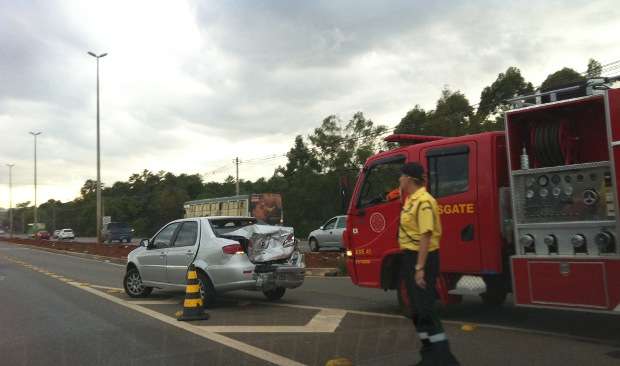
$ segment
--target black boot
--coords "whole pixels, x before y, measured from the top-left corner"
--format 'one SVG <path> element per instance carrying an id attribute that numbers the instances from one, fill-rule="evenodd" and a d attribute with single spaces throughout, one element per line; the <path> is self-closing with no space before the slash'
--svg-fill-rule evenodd
<path id="1" fill-rule="evenodd" d="M 415 364 L 415 366 L 433 366 L 436 364 L 433 362 L 432 347 L 432 343 L 426 339 L 422 341 L 422 347 L 420 351 L 421 361 Z"/>
<path id="2" fill-rule="evenodd" d="M 431 347 L 432 351 L 432 358 L 434 363 L 430 363 L 438 366 L 460 366 L 460 364 L 453 354 L 451 352 L 448 341 L 446 340 L 434 343 L 433 343 Z"/>

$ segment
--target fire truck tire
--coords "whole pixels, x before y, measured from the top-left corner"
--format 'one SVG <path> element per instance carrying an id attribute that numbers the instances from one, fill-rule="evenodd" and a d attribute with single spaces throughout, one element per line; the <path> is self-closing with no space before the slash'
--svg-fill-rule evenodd
<path id="1" fill-rule="evenodd" d="M 309 241 L 309 246 L 311 251 L 315 252 L 319 252 L 320 249 L 318 241 L 314 238 L 311 238 Z"/>
<path id="2" fill-rule="evenodd" d="M 272 301 L 276 301 L 281 299 L 284 295 L 286 291 L 287 290 L 283 287 L 275 287 L 277 288 L 271 290 L 265 291 L 263 291 L 264 295 L 266 296 L 268 300 Z"/>
<path id="3" fill-rule="evenodd" d="M 481 299 L 485 305 L 494 307 L 498 307 L 504 304 L 508 293 L 508 289 L 506 285 L 505 278 L 502 276 L 492 276 L 484 279 L 487 288 L 486 292 L 480 294 Z"/>
<path id="4" fill-rule="evenodd" d="M 411 307 L 409 303 L 409 298 L 407 295 L 407 291 L 405 283 L 402 279 L 399 279 L 397 290 L 397 298 L 401 313 L 405 316 L 409 318 L 413 318 L 413 312 Z"/>

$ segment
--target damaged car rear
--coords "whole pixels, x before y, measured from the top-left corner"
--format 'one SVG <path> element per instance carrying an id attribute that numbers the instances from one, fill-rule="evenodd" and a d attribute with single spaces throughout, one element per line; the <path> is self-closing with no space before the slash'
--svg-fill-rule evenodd
<path id="1" fill-rule="evenodd" d="M 239 290 L 262 291 L 269 300 L 278 300 L 284 295 L 287 289 L 293 289 L 302 285 L 304 281 L 305 267 L 303 256 L 298 250 L 293 228 L 257 224 L 256 218 L 246 217 L 203 217 L 177 220 L 164 226 L 150 239 L 144 239 L 139 247 L 129 254 L 124 281 L 125 292 L 132 297 L 147 297 L 153 289 L 180 290 L 185 289 L 187 268 L 193 263 L 196 267 L 199 279 L 201 295 L 206 306 L 214 304 L 218 295 L 225 292 Z"/>

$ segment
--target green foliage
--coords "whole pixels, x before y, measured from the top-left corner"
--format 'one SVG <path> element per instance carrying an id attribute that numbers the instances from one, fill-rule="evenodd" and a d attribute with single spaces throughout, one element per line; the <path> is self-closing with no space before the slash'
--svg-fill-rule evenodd
<path id="1" fill-rule="evenodd" d="M 545 80 L 541 85 L 540 90 L 544 92 L 544 91 L 548 91 L 562 87 L 572 83 L 581 82 L 585 81 L 587 79 L 576 71 L 570 68 L 566 68 L 566 67 L 547 76 Z"/>
<path id="2" fill-rule="evenodd" d="M 591 58 L 588 63 L 586 75 L 589 78 L 593 78 L 600 77 L 602 73 L 602 67 L 601 63 L 596 60 Z"/>

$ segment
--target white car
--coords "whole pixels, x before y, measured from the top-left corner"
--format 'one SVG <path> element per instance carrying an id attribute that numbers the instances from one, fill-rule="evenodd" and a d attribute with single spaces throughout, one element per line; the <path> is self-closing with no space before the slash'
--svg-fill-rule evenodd
<path id="1" fill-rule="evenodd" d="M 60 240 L 71 240 L 75 239 L 75 235 L 72 229 L 61 229 L 57 234 L 57 238 Z"/>
<path id="2" fill-rule="evenodd" d="M 344 250 L 344 246 L 342 242 L 342 238 L 346 225 L 347 216 L 343 215 L 334 217 L 329 220 L 318 229 L 311 232 L 308 237 L 308 241 L 311 251 L 317 252 L 324 248 L 327 249 Z"/>
<path id="3" fill-rule="evenodd" d="M 257 219 L 250 217 L 203 217 L 177 220 L 166 225 L 152 238 L 143 240 L 140 247 L 129 253 L 124 282 L 125 292 L 132 297 L 147 297 L 155 287 L 170 290 L 185 290 L 188 265 L 194 264 L 197 271 L 201 294 L 206 306 L 212 305 L 219 293 L 236 290 L 261 290 L 270 301 L 282 298 L 286 289 L 291 289 L 301 286 L 304 281 L 305 267 L 302 254 L 298 251 L 292 228 L 279 227 L 266 225 L 256 225 Z"/>
<path id="4" fill-rule="evenodd" d="M 61 230 L 55 230 L 52 235 L 53 240 L 54 239 L 58 239 L 58 236 Z"/>

